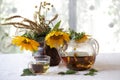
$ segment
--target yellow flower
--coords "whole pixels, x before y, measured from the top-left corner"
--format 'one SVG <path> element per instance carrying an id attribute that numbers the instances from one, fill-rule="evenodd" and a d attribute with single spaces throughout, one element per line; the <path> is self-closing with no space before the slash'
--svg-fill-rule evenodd
<path id="1" fill-rule="evenodd" d="M 21 50 L 26 49 L 27 50 L 34 51 L 38 50 L 39 43 L 34 40 L 32 40 L 28 38 L 20 36 L 15 36 L 17 37 L 13 38 L 12 43 L 13 44 L 17 46 L 20 46 L 21 48 Z"/>
<path id="2" fill-rule="evenodd" d="M 45 38 L 46 44 L 50 46 L 52 49 L 53 47 L 56 48 L 64 44 L 64 42 L 68 42 L 70 39 L 69 38 L 69 34 L 66 33 L 61 31 L 52 31 L 52 32 L 48 34 Z"/>
<path id="3" fill-rule="evenodd" d="M 90 35 L 83 35 L 83 37 L 79 39 L 78 39 L 75 41 L 81 43 L 86 41 L 87 39 L 88 41 L 88 36 Z"/>

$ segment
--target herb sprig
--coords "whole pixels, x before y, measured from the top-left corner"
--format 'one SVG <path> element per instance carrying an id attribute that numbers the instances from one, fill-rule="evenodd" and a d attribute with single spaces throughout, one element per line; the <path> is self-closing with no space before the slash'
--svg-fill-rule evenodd
<path id="1" fill-rule="evenodd" d="M 83 38 L 85 34 L 85 32 L 78 33 L 73 30 L 70 30 L 69 28 L 70 35 L 70 39 L 77 40 Z"/>
<path id="2" fill-rule="evenodd" d="M 65 72 L 60 72 L 57 74 L 64 75 L 75 74 L 78 72 L 73 70 L 72 70 L 68 70 Z"/>
<path id="3" fill-rule="evenodd" d="M 98 70 L 91 68 L 93 69 L 90 69 L 88 73 L 84 74 L 84 75 L 88 76 L 87 75 L 93 76 L 97 74 L 95 73 L 99 71 Z"/>
<path id="4" fill-rule="evenodd" d="M 29 76 L 34 75 L 35 76 L 35 74 L 34 74 L 27 68 L 25 69 L 24 69 L 22 74 L 20 75 L 23 76 Z"/>
<path id="5" fill-rule="evenodd" d="M 73 70 L 72 70 L 68 70 L 64 72 L 60 72 L 57 74 L 63 75 L 67 75 L 76 74 L 78 72 Z M 87 75 L 92 76 L 96 75 L 96 72 L 98 72 L 98 70 L 91 68 L 93 69 L 90 69 L 88 73 L 84 74 L 85 76 L 89 76 Z"/>

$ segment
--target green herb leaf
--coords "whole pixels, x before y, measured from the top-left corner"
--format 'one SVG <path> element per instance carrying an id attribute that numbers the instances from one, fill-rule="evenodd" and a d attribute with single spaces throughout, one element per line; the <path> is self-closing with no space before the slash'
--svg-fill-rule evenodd
<path id="1" fill-rule="evenodd" d="M 25 69 L 24 69 L 22 74 L 21 75 L 21 76 L 25 76 L 36 75 L 34 74 L 27 68 Z"/>
<path id="2" fill-rule="evenodd" d="M 58 30 L 59 26 L 60 26 L 61 20 L 58 22 L 57 22 L 53 29 L 54 30 Z"/>
<path id="3" fill-rule="evenodd" d="M 65 72 L 60 72 L 57 74 L 65 75 Z"/>
<path id="4" fill-rule="evenodd" d="M 75 74 L 77 72 L 73 70 L 68 70 L 67 69 L 66 74 Z"/>
<path id="5" fill-rule="evenodd" d="M 88 75 L 92 76 L 97 75 L 93 72 L 90 72 L 83 75 Z"/>
<path id="6" fill-rule="evenodd" d="M 76 32 L 73 30 L 69 29 L 70 37 L 70 39 L 77 40 L 83 38 L 83 37 L 85 34 L 85 32 L 82 32 L 78 33 L 80 32 Z"/>
<path id="7" fill-rule="evenodd" d="M 77 72 L 73 70 L 68 70 L 65 72 L 60 72 L 57 74 L 66 75 L 71 74 L 75 74 Z"/>
<path id="8" fill-rule="evenodd" d="M 98 72 L 98 70 L 92 68 L 91 70 L 90 68 L 90 72 Z"/>
<path id="9" fill-rule="evenodd" d="M 96 75 L 96 72 L 99 72 L 95 69 L 90 69 L 88 73 L 87 73 L 83 75 L 88 75 L 92 76 Z"/>

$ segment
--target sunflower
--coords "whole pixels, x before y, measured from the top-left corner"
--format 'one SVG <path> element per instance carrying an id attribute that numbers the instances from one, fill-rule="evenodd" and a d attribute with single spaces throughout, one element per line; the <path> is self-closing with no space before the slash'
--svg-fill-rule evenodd
<path id="1" fill-rule="evenodd" d="M 64 42 L 68 42 L 70 39 L 69 38 L 69 34 L 61 31 L 53 31 L 49 33 L 45 38 L 46 44 L 50 46 L 52 48 L 56 48 L 64 44 Z"/>
<path id="2" fill-rule="evenodd" d="M 17 36 L 13 38 L 12 43 L 13 44 L 17 46 L 20 46 L 21 48 L 21 50 L 26 49 L 27 50 L 34 51 L 38 50 L 39 43 L 34 40 L 24 37 L 20 36 Z"/>

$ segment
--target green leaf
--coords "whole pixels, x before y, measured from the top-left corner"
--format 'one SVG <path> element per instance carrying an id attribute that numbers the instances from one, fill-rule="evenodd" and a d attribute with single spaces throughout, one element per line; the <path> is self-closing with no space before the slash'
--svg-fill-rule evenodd
<path id="1" fill-rule="evenodd" d="M 77 72 L 73 70 L 68 70 L 67 69 L 66 74 L 75 74 Z"/>
<path id="2" fill-rule="evenodd" d="M 76 40 L 79 39 L 83 38 L 83 37 L 85 34 L 85 32 L 76 32 L 73 30 L 69 29 L 70 37 L 70 39 Z"/>
<path id="3" fill-rule="evenodd" d="M 92 68 L 91 70 L 90 68 L 90 72 L 98 72 L 98 70 Z"/>
<path id="4" fill-rule="evenodd" d="M 57 74 L 65 75 L 65 72 L 60 72 Z"/>
<path id="5" fill-rule="evenodd" d="M 93 72 L 90 72 L 83 75 L 88 75 L 92 76 L 97 75 Z"/>
<path id="6" fill-rule="evenodd" d="M 96 72 L 99 72 L 95 69 L 90 69 L 88 73 L 87 73 L 83 75 L 88 75 L 92 76 L 96 75 Z"/>
<path id="7" fill-rule="evenodd" d="M 21 76 L 25 76 L 36 75 L 34 74 L 27 68 L 25 69 L 24 69 L 22 74 L 21 75 Z"/>
<path id="8" fill-rule="evenodd" d="M 54 30 L 58 30 L 59 26 L 60 26 L 61 20 L 58 22 L 57 22 L 53 29 Z"/>
<path id="9" fill-rule="evenodd" d="M 75 74 L 76 74 L 76 71 L 72 70 L 68 70 L 65 72 L 59 72 L 58 74 L 64 75 Z"/>

